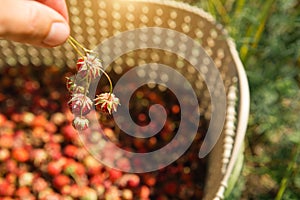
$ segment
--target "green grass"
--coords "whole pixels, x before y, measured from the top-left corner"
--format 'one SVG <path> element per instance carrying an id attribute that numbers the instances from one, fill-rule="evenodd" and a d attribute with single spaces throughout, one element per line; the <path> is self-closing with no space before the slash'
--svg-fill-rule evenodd
<path id="1" fill-rule="evenodd" d="M 245 142 L 246 150 L 244 167 L 242 173 L 243 177 L 239 181 L 239 191 L 233 191 L 235 198 L 254 199 L 300 199 L 300 93 L 300 3 L 295 0 L 255 0 L 251 1 L 241 0 L 190 0 L 186 2 L 202 8 L 210 13 L 221 23 L 225 26 L 235 41 L 242 61 L 246 70 L 250 86 L 251 98 L 251 106 L 249 124 Z"/>

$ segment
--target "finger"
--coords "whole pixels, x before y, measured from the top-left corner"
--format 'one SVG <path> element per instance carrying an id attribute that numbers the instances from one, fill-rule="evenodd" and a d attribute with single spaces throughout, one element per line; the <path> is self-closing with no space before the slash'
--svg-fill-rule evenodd
<path id="1" fill-rule="evenodd" d="M 68 14 L 67 7 L 65 0 L 35 0 L 45 5 L 50 7 L 55 10 L 63 16 L 66 20 L 66 21 L 70 21 L 69 20 Z"/>
<path id="2" fill-rule="evenodd" d="M 7 39 L 39 46 L 47 47 L 51 47 L 56 46 L 62 44 L 66 40 L 69 35 L 70 30 L 67 22 L 63 16 L 51 8 L 47 6 L 35 1 L 7 0 L 2 0 L 0 8 L 0 37 Z"/>

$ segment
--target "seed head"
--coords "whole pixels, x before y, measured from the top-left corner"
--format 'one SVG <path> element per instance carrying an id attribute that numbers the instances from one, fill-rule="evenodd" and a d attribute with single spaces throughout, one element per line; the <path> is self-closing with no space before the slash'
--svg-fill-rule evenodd
<path id="1" fill-rule="evenodd" d="M 113 110 L 115 113 L 117 110 L 117 106 L 120 105 L 120 102 L 118 98 L 112 93 L 103 93 L 101 94 L 96 96 L 96 98 L 94 99 L 96 107 L 101 111 L 105 113 L 107 113 L 111 114 Z"/>

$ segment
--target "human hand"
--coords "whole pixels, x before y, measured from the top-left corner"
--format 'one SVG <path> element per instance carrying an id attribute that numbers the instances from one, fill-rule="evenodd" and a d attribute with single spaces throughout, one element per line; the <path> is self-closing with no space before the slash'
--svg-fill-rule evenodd
<path id="1" fill-rule="evenodd" d="M 68 14 L 66 5 L 65 0 L 0 0 L 0 38 L 33 45 L 37 46 L 46 47 L 52 47 L 57 46 L 65 42 L 68 37 L 70 33 L 70 30 L 68 22 Z"/>

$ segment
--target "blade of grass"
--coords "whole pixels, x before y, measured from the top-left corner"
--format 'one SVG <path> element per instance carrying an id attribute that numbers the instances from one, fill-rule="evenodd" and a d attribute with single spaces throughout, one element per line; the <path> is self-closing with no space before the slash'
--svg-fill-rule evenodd
<path id="1" fill-rule="evenodd" d="M 245 0 L 237 0 L 236 2 L 236 6 L 233 17 L 235 19 L 239 18 L 239 16 L 241 13 L 243 9 L 245 4 Z"/>
<path id="2" fill-rule="evenodd" d="M 216 16 L 217 18 L 216 13 L 212 0 L 208 0 L 206 4 L 207 4 L 207 8 L 209 13 L 214 17 L 216 18 Z"/>
<path id="3" fill-rule="evenodd" d="M 261 38 L 263 31 L 264 31 L 267 20 L 272 10 L 272 6 L 275 1 L 276 0 L 269 0 L 266 4 L 264 9 L 260 18 L 260 23 L 256 32 L 254 36 L 254 38 L 252 46 L 254 48 L 256 48 Z"/>
<path id="4" fill-rule="evenodd" d="M 250 42 L 251 40 L 252 44 L 251 47 L 254 48 L 256 48 L 258 44 L 265 29 L 265 25 L 270 14 L 272 9 L 271 10 L 273 3 L 276 1 L 274 0 L 268 0 L 264 3 L 263 8 L 261 14 L 258 18 L 259 24 L 252 24 L 248 29 L 246 34 L 246 38 L 248 38 L 245 43 L 244 43 L 240 49 L 240 56 L 243 62 L 244 61 L 245 62 L 247 58 L 249 50 Z"/>
<path id="5" fill-rule="evenodd" d="M 213 0 L 212 3 L 214 6 L 216 10 L 220 16 L 222 21 L 225 25 L 228 25 L 230 21 L 230 18 L 228 14 L 226 9 L 225 8 L 223 4 L 220 0 Z"/>
<path id="6" fill-rule="evenodd" d="M 294 151 L 292 151 L 292 158 L 289 164 L 288 165 L 285 175 L 282 179 L 280 185 L 279 189 L 276 196 L 275 200 L 281 200 L 283 197 L 285 191 L 289 183 L 289 180 L 292 180 L 292 177 L 296 168 L 295 166 L 297 163 L 297 159 L 300 152 L 300 145 L 298 144 L 294 149 Z"/>

